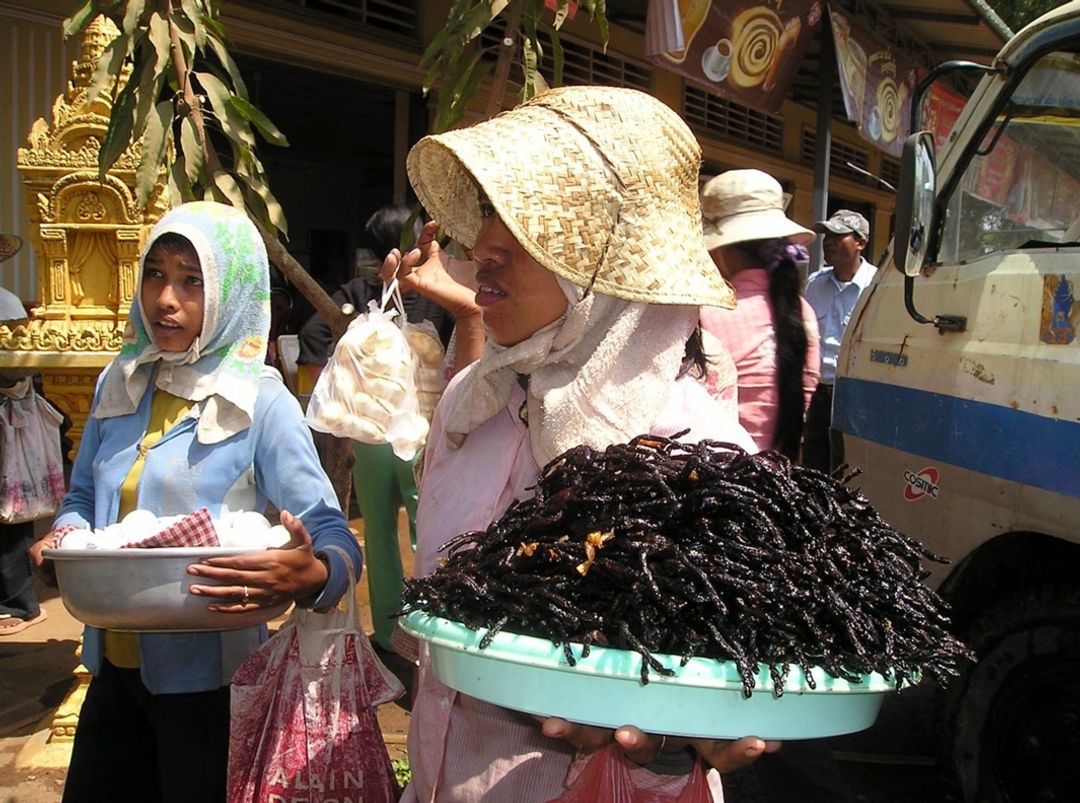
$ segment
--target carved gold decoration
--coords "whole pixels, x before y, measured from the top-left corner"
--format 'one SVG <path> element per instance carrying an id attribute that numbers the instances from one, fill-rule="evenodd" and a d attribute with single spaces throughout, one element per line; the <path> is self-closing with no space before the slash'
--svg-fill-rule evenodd
<path id="1" fill-rule="evenodd" d="M 48 378 L 74 369 L 100 371 L 115 355 L 121 346 L 123 329 L 135 290 L 139 255 L 150 227 L 168 208 L 164 170 L 145 208 L 138 208 L 135 191 L 135 173 L 142 151 L 138 144 L 131 145 L 103 178 L 98 175 L 98 154 L 108 125 L 112 92 L 106 91 L 89 106 L 86 95 L 99 57 L 119 31 L 105 17 L 99 17 L 85 30 L 79 59 L 72 66 L 71 79 L 53 104 L 51 124 L 40 118 L 31 127 L 27 147 L 18 149 L 18 168 L 27 187 L 30 226 L 27 237 L 38 259 L 38 302 L 28 323 L 11 328 L 0 326 L 0 364 L 39 369 Z M 76 431 L 81 431 L 94 389 L 93 377 L 57 402 L 74 419 Z M 129 70 L 119 78 L 126 83 Z"/>
<path id="2" fill-rule="evenodd" d="M 37 257 L 38 302 L 28 322 L 16 326 L 0 325 L 0 367 L 18 367 L 42 374 L 45 395 L 73 420 L 69 435 L 77 448 L 86 424 L 98 375 L 120 350 L 123 330 L 135 290 L 139 255 L 149 229 L 168 208 L 164 169 L 144 209 L 139 210 L 135 197 L 135 173 L 142 152 L 138 144 L 130 146 L 102 179 L 98 172 L 98 155 L 109 121 L 111 93 L 105 92 L 91 105 L 86 104 L 87 92 L 99 56 L 119 32 L 110 21 L 100 16 L 85 30 L 80 59 L 72 64 L 72 79 L 53 105 L 51 125 L 39 118 L 31 127 L 27 147 L 18 149 L 17 166 L 27 187 L 30 225 L 27 235 Z M 67 746 L 72 740 L 89 677 L 81 665 L 75 672 L 77 682 L 52 719 L 48 742 Z"/>

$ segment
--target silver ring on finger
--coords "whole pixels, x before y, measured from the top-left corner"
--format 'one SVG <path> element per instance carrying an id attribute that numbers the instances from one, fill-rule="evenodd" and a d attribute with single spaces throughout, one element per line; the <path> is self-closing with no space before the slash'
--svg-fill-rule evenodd
<path id="1" fill-rule="evenodd" d="M 250 602 L 249 589 L 245 584 L 242 588 L 243 592 L 242 599 L 242 604 L 246 605 Z"/>

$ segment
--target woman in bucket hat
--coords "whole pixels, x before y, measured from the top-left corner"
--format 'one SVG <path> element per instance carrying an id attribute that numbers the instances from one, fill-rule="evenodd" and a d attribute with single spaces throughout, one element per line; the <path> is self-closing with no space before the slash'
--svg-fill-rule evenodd
<path id="1" fill-rule="evenodd" d="M 701 150 L 679 116 L 651 97 L 626 88 L 570 87 L 549 91 L 510 111 L 469 128 L 424 138 L 410 152 L 407 165 L 412 185 L 433 219 L 472 254 L 486 344 L 481 358 L 453 378 L 436 411 L 428 443 L 417 520 L 416 575 L 436 569 L 439 546 L 461 532 L 484 529 L 515 500 L 530 497 L 541 465 L 579 443 L 601 448 L 645 432 L 671 436 L 690 427 L 686 439 L 716 438 L 756 451 L 746 432 L 716 404 L 689 370 L 688 343 L 695 343 L 700 305 L 732 306 L 734 296 L 703 248 L 697 186 Z M 615 739 L 640 767 L 633 772 L 637 785 L 671 794 L 682 790 L 693 762 L 686 741 L 647 735 L 629 726 L 613 731 L 576 725 L 560 719 L 538 720 L 455 692 L 434 678 L 423 646 L 410 727 L 409 752 L 413 781 L 405 793 L 405 801 L 546 801 L 561 795 L 583 756 Z M 727 743 L 698 740 L 691 745 L 714 766 L 726 771 L 750 762 L 768 748 L 759 738 Z M 437 255 L 425 248 L 388 257 L 382 274 L 438 271 Z M 714 798 L 722 799 L 718 775 L 710 773 Z"/>
<path id="2" fill-rule="evenodd" d="M 819 344 L 816 317 L 811 306 L 800 296 L 800 279 L 796 263 L 796 247 L 810 244 L 815 234 L 786 217 L 782 189 L 776 179 L 758 169 L 730 170 L 710 180 L 702 190 L 705 245 L 720 271 L 733 285 L 739 305 L 733 310 L 712 307 L 702 310 L 702 327 L 719 340 L 734 358 L 738 374 L 739 418 L 761 449 L 775 449 L 797 461 L 806 409 L 819 377 Z"/>

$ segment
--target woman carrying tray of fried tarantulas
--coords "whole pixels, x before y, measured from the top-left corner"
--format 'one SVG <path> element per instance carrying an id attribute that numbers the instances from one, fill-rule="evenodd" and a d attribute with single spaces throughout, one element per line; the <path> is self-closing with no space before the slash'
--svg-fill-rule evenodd
<path id="1" fill-rule="evenodd" d="M 487 344 L 481 358 L 455 377 L 438 405 L 428 442 L 417 520 L 416 575 L 435 570 L 439 546 L 459 533 L 485 529 L 513 500 L 530 497 L 541 466 L 573 445 L 604 447 L 646 432 L 729 441 L 757 451 L 733 415 L 724 413 L 696 378 L 699 305 L 731 306 L 735 299 L 703 246 L 697 186 L 701 150 L 680 117 L 649 95 L 626 89 L 574 87 L 553 90 L 493 119 L 462 130 L 426 137 L 408 154 L 408 174 L 422 203 L 448 234 L 472 252 Z M 689 747 L 686 741 L 649 735 L 629 726 L 612 731 L 516 713 L 451 690 L 436 680 L 421 644 L 421 666 L 410 726 L 409 753 L 413 781 L 404 796 L 407 801 L 546 801 L 561 794 L 583 756 L 615 740 L 635 764 L 635 783 L 673 793 L 685 787 L 687 776 L 658 774 L 649 768 Z M 733 742 L 694 741 L 691 746 L 719 770 L 735 769 L 769 749 L 761 739 L 748 738 Z M 432 269 L 424 248 L 387 258 L 383 276 Z M 713 795 L 722 798 L 718 774 L 710 773 Z"/>
<path id="2" fill-rule="evenodd" d="M 170 210 L 151 231 L 120 355 L 104 370 L 75 462 L 70 489 L 54 525 L 103 528 L 137 508 L 162 516 L 189 514 L 204 507 L 214 519 L 227 511 L 264 511 L 272 502 L 291 536 L 287 547 L 229 557 L 212 558 L 190 566 L 191 591 L 220 613 L 225 627 L 229 616 L 292 601 L 314 607 L 335 606 L 349 586 L 345 561 L 330 545 L 345 550 L 358 573 L 361 554 L 318 459 L 299 405 L 275 370 L 263 366 L 270 326 L 270 289 L 266 251 L 257 229 L 243 213 L 222 204 L 196 201 Z M 237 666 L 268 637 L 266 626 L 217 632 L 127 633 L 86 628 L 82 659 L 93 675 L 82 707 L 63 797 L 65 803 L 92 801 L 225 801 L 229 735 L 229 681 Z M 55 539 L 47 536 L 30 551 L 41 568 L 41 548 Z M 200 584 L 205 577 L 224 585 Z"/>

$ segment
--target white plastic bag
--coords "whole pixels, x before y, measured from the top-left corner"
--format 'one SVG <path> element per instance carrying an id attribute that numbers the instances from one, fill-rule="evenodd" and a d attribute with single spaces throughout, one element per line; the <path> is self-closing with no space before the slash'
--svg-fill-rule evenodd
<path id="1" fill-rule="evenodd" d="M 395 282 L 383 292 L 382 303 L 370 302 L 368 312 L 356 317 L 340 340 L 313 390 L 306 414 L 307 423 L 312 429 L 370 444 L 390 443 L 396 456 L 403 460 L 411 460 L 427 439 L 428 421 L 420 412 L 417 390 L 417 361 L 396 319 L 403 321 L 402 305 Z M 392 298 L 397 308 L 387 310 Z"/>
<path id="2" fill-rule="evenodd" d="M 303 800 L 312 803 L 352 800 L 368 803 L 392 803 L 398 796 L 397 784 L 375 712 L 377 705 L 396 699 L 405 691 L 399 681 L 377 658 L 360 623 L 353 570 L 347 553 L 332 546 L 344 558 L 350 577 L 343 610 L 320 614 L 297 607 L 275 635 L 244 661 L 232 678 L 228 789 L 229 803 L 268 803 Z"/>
<path id="3" fill-rule="evenodd" d="M 34 520 L 52 515 L 61 504 L 65 491 L 59 427 L 63 419 L 59 412 L 31 388 L 22 398 L 3 398 L 0 402 L 0 504 L 0 523 L 9 524 Z"/>

